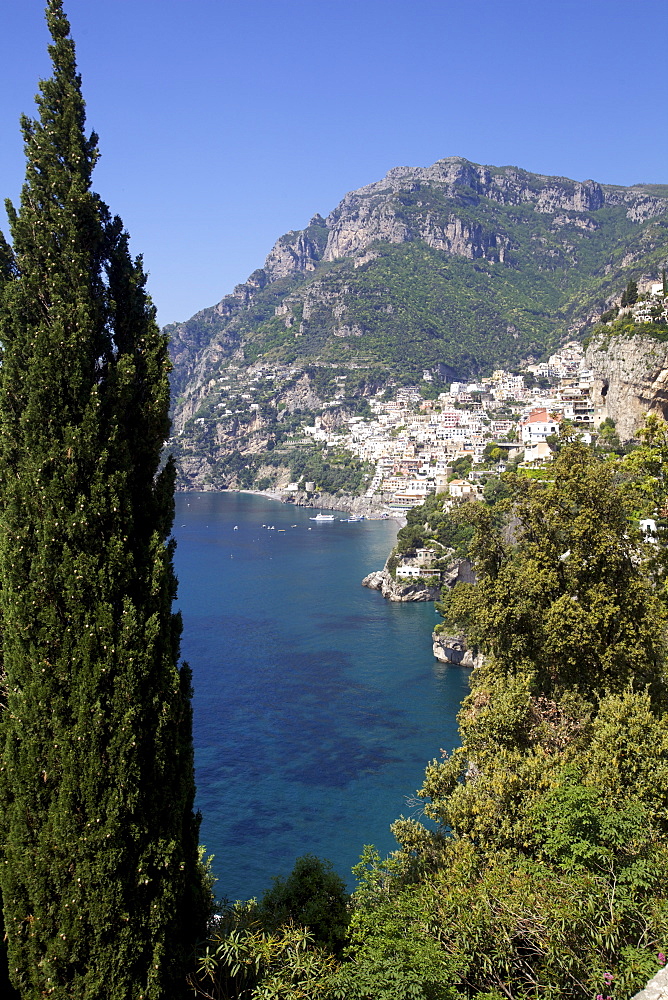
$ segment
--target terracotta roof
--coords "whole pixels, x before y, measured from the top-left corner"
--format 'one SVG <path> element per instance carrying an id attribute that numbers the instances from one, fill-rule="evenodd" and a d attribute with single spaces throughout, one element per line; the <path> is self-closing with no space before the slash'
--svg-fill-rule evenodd
<path id="1" fill-rule="evenodd" d="M 524 423 L 537 422 L 549 422 L 551 418 L 545 408 L 531 411 L 527 418 L 525 419 Z"/>

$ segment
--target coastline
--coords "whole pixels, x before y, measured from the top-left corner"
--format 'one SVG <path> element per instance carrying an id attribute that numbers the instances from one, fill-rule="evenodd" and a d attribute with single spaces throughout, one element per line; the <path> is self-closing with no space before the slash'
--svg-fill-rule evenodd
<path id="1" fill-rule="evenodd" d="M 179 605 L 184 620 L 183 657 L 193 666 L 196 760 L 200 768 L 197 803 L 204 816 L 201 838 L 211 852 L 220 890 L 234 900 L 262 894 L 276 874 L 285 879 L 304 847 L 304 830 L 310 831 L 307 847 L 318 856 L 330 858 L 352 890 L 355 881 L 348 875 L 367 837 L 387 854 L 397 845 L 389 829 L 404 803 L 396 788 L 410 792 L 419 785 L 426 764 L 443 746 L 457 746 L 456 713 L 466 692 L 466 676 L 432 669 L 430 632 L 436 619 L 431 604 L 393 605 L 358 584 L 372 567 L 384 565 L 397 523 L 339 524 L 317 526 L 307 518 L 318 510 L 295 510 L 266 503 L 263 498 L 200 491 L 177 497 L 175 568 L 180 582 Z M 260 531 L 261 521 L 285 528 L 297 521 L 300 529 L 284 533 Z M 291 801 L 300 823 L 283 824 L 285 801 Z M 363 692 L 363 698 L 351 700 L 350 690 Z M 268 818 L 258 824 L 260 810 Z M 260 767 L 262 788 L 256 787 Z"/>
<path id="2" fill-rule="evenodd" d="M 361 496 L 324 494 L 310 497 L 303 495 L 296 500 L 288 499 L 290 495 L 280 490 L 265 490 L 233 489 L 214 491 L 219 493 L 234 492 L 259 496 L 285 504 L 314 509 L 331 510 L 357 515 L 363 515 L 366 520 L 393 520 L 402 527 L 407 523 L 404 515 L 387 511 L 386 504 L 380 499 Z"/>

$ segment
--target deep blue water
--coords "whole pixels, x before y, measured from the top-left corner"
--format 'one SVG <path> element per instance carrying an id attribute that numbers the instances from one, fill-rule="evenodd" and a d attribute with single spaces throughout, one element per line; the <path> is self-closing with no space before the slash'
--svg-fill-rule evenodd
<path id="1" fill-rule="evenodd" d="M 361 522 L 316 524 L 308 519 L 314 512 L 243 494 L 190 493 L 178 495 L 175 525 L 179 604 L 184 620 L 182 651 L 193 669 L 197 805 L 203 816 L 200 839 L 215 856 L 218 893 L 234 899 L 260 895 L 275 876 L 288 874 L 297 856 L 309 852 L 328 858 L 352 887 L 350 869 L 367 843 L 386 853 L 396 846 L 388 825 L 400 815 L 413 812 L 408 800 L 421 784 L 426 761 L 458 744 L 455 716 L 467 689 L 468 673 L 464 668 L 440 665 L 431 654 L 431 630 L 438 619 L 431 603 L 391 604 L 359 584 L 365 574 L 381 567 L 394 542 L 396 523 L 388 521 Z"/>

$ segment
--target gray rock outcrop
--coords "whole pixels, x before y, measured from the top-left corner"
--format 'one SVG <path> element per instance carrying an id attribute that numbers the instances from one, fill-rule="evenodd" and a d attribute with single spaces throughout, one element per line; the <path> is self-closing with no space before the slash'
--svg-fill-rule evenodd
<path id="1" fill-rule="evenodd" d="M 537 211 L 546 214 L 561 212 L 592 212 L 602 208 L 607 200 L 602 186 L 593 181 L 575 182 L 565 178 L 543 177 L 513 167 L 493 168 L 472 163 L 460 157 L 448 157 L 426 168 L 396 167 L 381 180 L 349 193 L 326 219 L 329 235 L 323 258 L 328 261 L 358 255 L 376 241 L 399 243 L 419 239 L 447 253 L 472 259 L 481 257 L 503 262 L 510 243 L 505 234 L 485 230 L 479 225 L 471 225 L 452 213 L 446 223 L 437 224 L 429 213 L 417 214 L 409 224 L 399 213 L 393 197 L 401 192 L 427 184 L 439 188 L 444 198 L 456 198 L 474 204 L 483 197 L 509 205 L 533 204 Z M 648 211 L 666 211 L 662 200 L 644 198 L 643 202 L 655 202 Z"/>
<path id="2" fill-rule="evenodd" d="M 426 586 L 418 581 L 405 583 L 394 580 L 388 570 L 384 568 L 383 570 L 370 573 L 362 581 L 362 585 L 371 589 L 379 590 L 384 598 L 392 602 L 407 602 L 434 601 L 440 599 L 440 587 Z"/>
<path id="3" fill-rule="evenodd" d="M 458 582 L 475 583 L 475 576 L 470 562 L 465 559 L 454 559 L 450 569 L 443 573 L 440 584 L 436 586 L 428 586 L 419 581 L 412 582 L 395 580 L 387 568 L 387 562 L 383 570 L 370 573 L 362 580 L 362 586 L 381 591 L 383 597 L 391 601 L 411 602 L 416 601 L 436 601 L 440 599 L 443 587 L 453 588 Z"/>
<path id="4" fill-rule="evenodd" d="M 668 1000 L 668 964 L 656 974 L 650 981 L 645 988 L 634 996 L 631 1000 Z"/>
<path id="5" fill-rule="evenodd" d="M 432 635 L 434 657 L 441 662 L 455 664 L 470 667 L 480 666 L 483 660 L 482 654 L 473 652 L 467 645 L 465 638 L 461 635 L 451 636 L 446 633 L 440 633 L 435 631 Z"/>
<path id="6" fill-rule="evenodd" d="M 648 412 L 657 413 L 664 418 L 668 418 L 668 344 L 649 336 L 611 336 L 597 335 L 588 346 L 585 357 L 587 365 L 594 373 L 592 396 L 595 406 L 595 418 L 597 422 L 609 417 L 615 421 L 616 429 L 621 441 L 627 441 L 633 438 Z"/>

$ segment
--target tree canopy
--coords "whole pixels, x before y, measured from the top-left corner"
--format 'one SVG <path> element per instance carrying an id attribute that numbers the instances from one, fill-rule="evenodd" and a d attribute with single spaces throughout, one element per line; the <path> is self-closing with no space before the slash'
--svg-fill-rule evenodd
<path id="1" fill-rule="evenodd" d="M 665 428 L 655 425 L 637 456 L 613 464 L 578 443 L 566 443 L 552 467 L 549 482 L 504 476 L 505 495 L 492 508 L 483 504 L 461 505 L 455 515 L 475 529 L 469 549 L 479 582 L 459 585 L 443 597 L 442 611 L 448 623 L 464 631 L 484 654 L 483 665 L 472 670 L 470 690 L 459 715 L 462 746 L 429 763 L 421 790 L 422 815 L 398 819 L 393 828 L 401 849 L 385 861 L 368 851 L 358 872 L 361 884 L 354 895 L 349 960 L 337 973 L 342 997 L 487 998 L 587 998 L 598 994 L 630 996 L 654 974 L 668 938 L 668 726 L 664 651 L 666 614 L 655 545 L 643 541 L 636 518 L 663 496 L 653 474 L 663 455 Z M 388 978 L 388 942 L 398 942 L 399 960 Z"/>
<path id="2" fill-rule="evenodd" d="M 199 879 L 193 773 L 189 669 L 178 664 L 181 623 L 171 606 L 177 587 L 172 566 L 173 464 L 160 458 L 168 431 L 169 367 L 166 341 L 158 329 L 141 262 L 130 257 L 127 233 L 90 186 L 98 138 L 85 132 L 85 110 L 70 31 L 60 0 L 50 0 L 46 9 L 53 73 L 40 87 L 37 119 L 22 119 L 27 164 L 20 208 L 8 207 L 13 245 L 1 242 L 0 336 L 5 354 L 0 371 L 0 619 L 6 705 L 0 719 L 0 795 L 4 849 L 0 869 L 10 974 L 22 997 L 123 998 L 178 996 L 185 987 L 185 963 L 196 938 L 204 929 L 206 903 Z"/>

